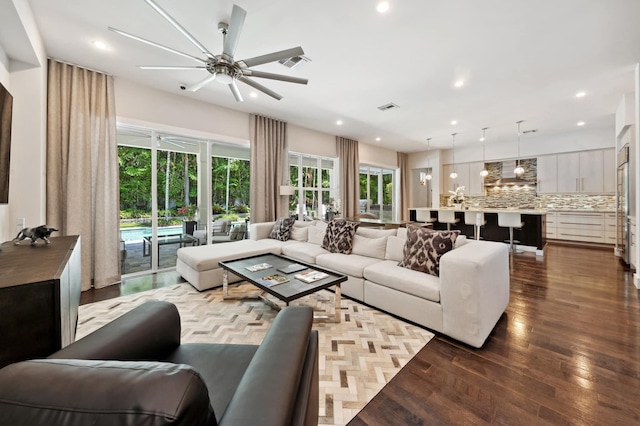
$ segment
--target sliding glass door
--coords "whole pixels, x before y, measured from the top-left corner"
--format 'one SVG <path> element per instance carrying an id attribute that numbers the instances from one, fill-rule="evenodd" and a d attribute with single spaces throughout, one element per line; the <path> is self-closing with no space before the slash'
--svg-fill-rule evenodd
<path id="1" fill-rule="evenodd" d="M 369 213 L 382 220 L 395 220 L 396 216 L 394 205 L 394 180 L 395 170 L 381 168 L 363 165 L 360 165 L 360 213 Z"/>
<path id="2" fill-rule="evenodd" d="M 296 215 L 300 219 L 327 218 L 327 212 L 335 211 L 340 204 L 337 200 L 338 184 L 336 164 L 334 159 L 291 153 L 289 155 L 290 185 L 296 188 L 295 194 L 290 196 L 289 209 L 291 215 Z"/>

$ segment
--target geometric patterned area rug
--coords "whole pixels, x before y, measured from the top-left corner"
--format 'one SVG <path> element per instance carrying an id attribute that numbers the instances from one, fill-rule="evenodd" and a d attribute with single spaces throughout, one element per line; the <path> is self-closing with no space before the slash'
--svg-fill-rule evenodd
<path id="1" fill-rule="evenodd" d="M 319 425 L 345 425 L 370 401 L 433 336 L 431 332 L 404 322 L 387 314 L 343 297 L 341 303 L 342 323 L 314 323 L 313 327 L 319 333 L 319 366 L 320 408 Z M 259 344 L 278 311 L 257 300 L 222 300 L 222 288 L 199 292 L 187 283 L 167 287 L 80 306 L 77 340 L 148 300 L 165 300 L 176 305 L 181 316 L 182 342 L 207 343 Z M 312 306 L 316 314 L 333 313 L 334 293 L 324 290 L 294 301 L 291 305 L 305 305 Z M 246 283 L 230 286 L 231 293 L 255 293 L 256 288 Z"/>

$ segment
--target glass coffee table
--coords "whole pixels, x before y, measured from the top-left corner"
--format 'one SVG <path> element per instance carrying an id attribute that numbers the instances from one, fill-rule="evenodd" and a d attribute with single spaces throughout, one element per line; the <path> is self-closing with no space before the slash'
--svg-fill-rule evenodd
<path id="1" fill-rule="evenodd" d="M 306 264 L 297 260 L 274 254 L 265 254 L 240 259 L 218 262 L 223 269 L 223 299 L 259 299 L 276 310 L 280 310 L 280 306 L 266 296 L 268 294 L 282 301 L 288 306 L 291 301 L 330 287 L 335 286 L 335 311 L 333 316 L 315 316 L 314 320 L 319 321 L 340 323 L 341 319 L 341 283 L 347 280 L 347 276 L 319 267 Z M 261 291 L 248 295 L 235 295 L 229 293 L 228 275 L 230 272 L 257 287 Z M 306 282 L 296 276 L 309 276 L 316 273 L 327 275 L 312 282 Z M 286 267 L 299 269 L 294 272 L 287 272 Z M 264 278 L 274 278 L 274 274 L 280 276 L 269 282 Z M 254 270 L 261 266 L 263 269 Z M 281 279 L 286 281 L 280 283 Z"/>

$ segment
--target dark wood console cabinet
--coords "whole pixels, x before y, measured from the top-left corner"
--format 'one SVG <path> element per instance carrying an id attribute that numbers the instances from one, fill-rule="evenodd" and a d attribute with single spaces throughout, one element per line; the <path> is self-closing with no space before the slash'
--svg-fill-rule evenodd
<path id="1" fill-rule="evenodd" d="M 75 338 L 81 282 L 80 236 L 75 236 L 51 237 L 51 244 L 46 244 L 40 239 L 36 246 L 30 246 L 28 239 L 16 246 L 11 241 L 3 243 L 0 253 L 0 369 L 8 364 L 28 359 L 45 357 L 73 342 Z"/>

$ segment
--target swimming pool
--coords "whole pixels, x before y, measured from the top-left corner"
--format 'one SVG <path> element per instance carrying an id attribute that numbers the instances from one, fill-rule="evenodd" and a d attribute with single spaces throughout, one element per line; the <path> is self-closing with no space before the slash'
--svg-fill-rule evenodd
<path id="1" fill-rule="evenodd" d="M 120 232 L 121 237 L 125 242 L 142 241 L 144 236 L 151 236 L 152 227 L 136 227 L 134 228 L 129 228 L 121 229 Z M 183 229 L 181 225 L 174 225 L 176 226 L 158 227 L 158 236 L 177 234 L 181 234 Z"/>

